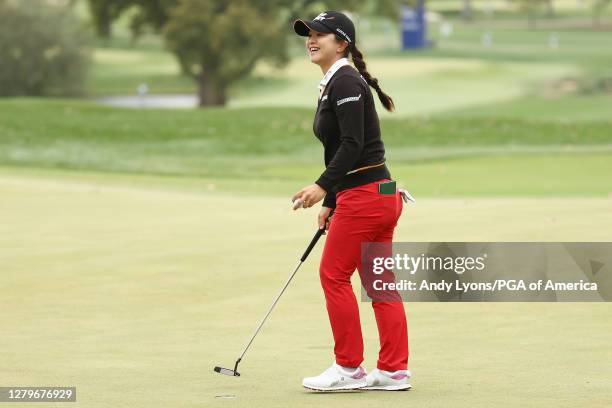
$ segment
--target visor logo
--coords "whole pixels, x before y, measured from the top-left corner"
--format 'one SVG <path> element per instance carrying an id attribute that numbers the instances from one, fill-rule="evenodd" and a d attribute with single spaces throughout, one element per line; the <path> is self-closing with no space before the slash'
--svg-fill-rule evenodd
<path id="1" fill-rule="evenodd" d="M 350 36 L 347 35 L 344 31 L 339 28 L 336 28 L 336 31 L 343 35 L 348 41 L 348 42 L 352 42 Z"/>

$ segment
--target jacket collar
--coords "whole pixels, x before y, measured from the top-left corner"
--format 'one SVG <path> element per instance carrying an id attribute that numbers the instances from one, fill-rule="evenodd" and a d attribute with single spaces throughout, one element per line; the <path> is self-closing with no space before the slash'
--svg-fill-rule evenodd
<path id="1" fill-rule="evenodd" d="M 318 87 L 320 91 L 325 88 L 325 87 L 329 82 L 337 70 L 343 66 L 348 65 L 349 65 L 348 59 L 346 58 L 341 58 L 335 62 L 328 70 L 325 74 L 320 82 Z"/>

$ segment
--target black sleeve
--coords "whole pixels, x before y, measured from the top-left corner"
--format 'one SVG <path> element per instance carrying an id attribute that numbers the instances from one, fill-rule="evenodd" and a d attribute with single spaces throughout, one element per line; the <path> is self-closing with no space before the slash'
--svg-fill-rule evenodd
<path id="1" fill-rule="evenodd" d="M 327 192 L 324 198 L 322 205 L 324 207 L 332 208 L 332 209 L 336 207 L 336 193 L 330 191 L 328 192 Z"/>
<path id="2" fill-rule="evenodd" d="M 364 100 L 366 96 L 363 82 L 358 78 L 345 75 L 336 80 L 333 88 L 330 92 L 330 101 L 336 114 L 340 130 L 340 145 L 334 156 L 316 183 L 329 193 L 332 189 L 352 168 L 360 156 L 364 143 Z"/>

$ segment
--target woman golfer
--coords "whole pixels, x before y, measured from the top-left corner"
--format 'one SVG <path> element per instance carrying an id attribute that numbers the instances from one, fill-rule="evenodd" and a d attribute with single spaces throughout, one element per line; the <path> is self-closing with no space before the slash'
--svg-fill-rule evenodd
<path id="1" fill-rule="evenodd" d="M 326 11 L 311 20 L 295 20 L 294 29 L 298 35 L 307 37 L 306 48 L 311 62 L 319 65 L 324 75 L 319 85 L 320 92 L 313 128 L 315 135 L 323 144 L 326 169 L 315 183 L 300 190 L 293 198 L 296 207 L 308 208 L 323 200 L 322 208 L 318 216 L 319 228 L 328 228 L 327 237 L 320 264 L 320 277 L 335 343 L 335 363 L 318 376 L 304 378 L 303 387 L 321 391 L 352 389 L 405 390 L 410 388 L 410 373 L 407 369 L 408 351 L 408 339 L 407 326 L 403 304 L 396 292 L 384 300 L 372 302 L 380 337 L 380 350 L 376 368 L 367 374 L 361 366 L 363 359 L 363 343 L 357 302 L 349 279 L 357 267 L 364 287 L 367 279 L 361 264 L 361 243 L 382 242 L 391 244 L 395 227 L 402 210 L 402 200 L 385 164 L 385 152 L 371 88 L 375 89 L 382 104 L 389 112 L 394 110 L 393 100 L 381 90 L 377 80 L 368 73 L 362 54 L 357 48 L 354 25 L 346 15 L 336 11 Z M 349 65 L 347 58 L 350 53 L 355 68 Z M 333 209 L 333 217 L 328 220 Z"/>

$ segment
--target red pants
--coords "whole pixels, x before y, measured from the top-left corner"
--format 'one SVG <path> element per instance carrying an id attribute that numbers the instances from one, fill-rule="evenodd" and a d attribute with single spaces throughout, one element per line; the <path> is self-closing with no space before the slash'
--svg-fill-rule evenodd
<path id="1" fill-rule="evenodd" d="M 337 205 L 330 223 L 320 265 L 320 277 L 326 300 L 326 304 L 335 342 L 334 350 L 337 364 L 348 367 L 358 367 L 363 361 L 363 342 L 357 301 L 349 279 L 357 267 L 362 283 L 367 279 L 361 264 L 361 242 L 392 242 L 394 230 L 402 210 L 402 200 L 400 194 L 386 195 L 378 193 L 378 181 L 368 184 L 345 190 L 337 194 Z M 378 328 L 380 343 L 380 348 L 377 369 L 392 371 L 407 369 L 408 351 L 408 336 L 406 319 L 402 299 L 395 293 L 395 301 L 378 301 L 372 302 Z"/>

